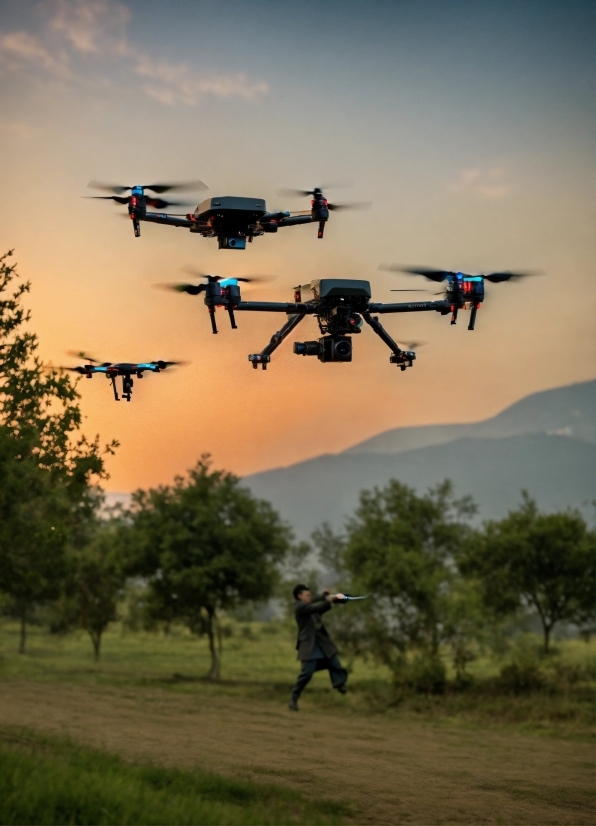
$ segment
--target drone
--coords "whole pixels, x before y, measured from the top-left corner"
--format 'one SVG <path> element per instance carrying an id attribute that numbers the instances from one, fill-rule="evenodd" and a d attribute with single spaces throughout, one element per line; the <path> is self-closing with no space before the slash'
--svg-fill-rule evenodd
<path id="1" fill-rule="evenodd" d="M 171 214 L 163 212 L 148 212 L 147 207 L 163 210 L 170 206 L 184 206 L 192 203 L 183 201 L 169 201 L 151 194 L 160 195 L 170 191 L 200 191 L 208 188 L 202 181 L 181 183 L 123 186 L 91 181 L 87 187 L 109 191 L 110 195 L 88 197 L 113 201 L 128 206 L 128 215 L 132 222 L 135 237 L 140 237 L 140 225 L 142 221 L 189 229 L 193 233 L 209 238 L 217 238 L 219 249 L 243 250 L 256 237 L 269 233 L 277 233 L 278 228 L 318 222 L 318 238 L 323 239 L 326 222 L 331 211 L 349 208 L 363 208 L 365 204 L 329 204 L 320 186 L 309 190 L 283 190 L 284 194 L 295 196 L 311 196 L 311 209 L 292 213 L 288 211 L 268 211 L 264 200 L 257 198 L 226 196 L 209 198 L 201 202 L 191 214 Z"/>
<path id="2" fill-rule="evenodd" d="M 115 402 L 120 400 L 116 385 L 116 378 L 122 376 L 122 398 L 130 402 L 134 383 L 132 376 L 142 379 L 145 371 L 158 373 L 170 366 L 183 364 L 181 362 L 163 361 L 163 360 L 141 363 L 115 363 L 105 362 L 101 363 L 97 360 L 82 352 L 73 352 L 69 354 L 82 359 L 86 362 L 83 366 L 61 368 L 79 373 L 89 379 L 95 374 L 103 374 L 111 381 L 114 394 Z"/>
<path id="3" fill-rule="evenodd" d="M 417 353 L 412 349 L 402 349 L 384 328 L 375 314 L 385 314 L 435 311 L 443 316 L 451 314 L 451 325 L 456 324 L 459 310 L 470 309 L 469 330 L 474 330 L 477 312 L 485 297 L 484 280 L 496 283 L 522 278 L 530 273 L 501 272 L 484 275 L 470 275 L 426 268 L 404 268 L 397 265 L 381 264 L 379 269 L 421 275 L 435 282 L 447 282 L 443 298 L 438 300 L 397 303 L 373 303 L 370 282 L 365 280 L 323 278 L 294 288 L 294 302 L 270 302 L 242 301 L 239 282 L 251 280 L 239 278 L 224 278 L 214 275 L 205 275 L 206 282 L 199 284 L 170 284 L 170 289 L 194 295 L 203 294 L 214 335 L 218 332 L 215 315 L 217 307 L 223 308 L 228 314 L 232 328 L 236 328 L 235 311 L 269 312 L 286 314 L 289 318 L 260 352 L 247 356 L 254 369 L 267 369 L 272 354 L 307 315 L 315 315 L 321 335 L 317 340 L 294 342 L 293 351 L 297 355 L 317 357 L 321 362 L 352 362 L 352 336 L 361 333 L 364 322 L 371 327 L 391 351 L 389 361 L 404 371 L 413 365 Z"/>

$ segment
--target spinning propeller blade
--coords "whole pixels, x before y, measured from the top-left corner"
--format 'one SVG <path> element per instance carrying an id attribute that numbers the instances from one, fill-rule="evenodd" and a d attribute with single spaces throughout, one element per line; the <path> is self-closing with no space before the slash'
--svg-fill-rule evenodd
<path id="1" fill-rule="evenodd" d="M 380 270 L 403 273 L 410 275 L 419 275 L 438 283 L 443 281 L 450 276 L 455 277 L 459 275 L 465 278 L 476 278 L 480 277 L 493 283 L 501 283 L 512 279 L 517 280 L 526 277 L 540 275 L 541 273 L 532 271 L 518 272 L 499 272 L 487 274 L 480 274 L 472 275 L 424 267 L 415 267 L 386 263 L 381 263 L 378 268 Z"/>
<path id="2" fill-rule="evenodd" d="M 222 276 L 212 275 L 201 271 L 191 265 L 187 265 L 180 270 L 196 278 L 206 278 L 209 280 L 221 281 L 223 280 L 234 279 L 237 281 L 248 283 L 262 283 L 269 282 L 277 278 L 277 276 L 266 274 L 253 274 L 246 276 L 237 276 L 233 275 L 227 276 Z"/>
<path id="3" fill-rule="evenodd" d="M 418 341 L 408 341 L 398 340 L 398 344 L 403 345 L 406 349 L 411 350 L 416 350 L 421 347 L 426 346 L 427 342 L 422 340 Z"/>
<path id="4" fill-rule="evenodd" d="M 67 350 L 67 355 L 77 358 L 81 359 L 88 363 L 102 364 L 100 361 L 94 358 L 82 351 Z M 104 367 L 112 363 L 103 363 Z"/>
<path id="5" fill-rule="evenodd" d="M 139 185 L 143 190 L 149 190 L 158 194 L 162 194 L 171 191 L 200 191 L 208 189 L 207 185 L 199 180 L 194 181 L 163 184 Z M 87 187 L 107 191 L 119 195 L 131 190 L 134 186 L 115 185 L 97 181 L 90 181 Z"/>
<path id="6" fill-rule="evenodd" d="M 337 204 L 328 203 L 327 207 L 330 211 L 343 210 L 366 210 L 370 208 L 373 202 L 353 202 L 355 203 Z"/>

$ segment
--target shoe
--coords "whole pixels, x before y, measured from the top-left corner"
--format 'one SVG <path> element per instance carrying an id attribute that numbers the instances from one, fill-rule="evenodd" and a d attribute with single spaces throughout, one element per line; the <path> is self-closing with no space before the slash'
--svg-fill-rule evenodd
<path id="1" fill-rule="evenodd" d="M 341 684 L 343 685 L 337 686 L 336 690 L 343 695 L 345 695 L 347 692 L 347 687 L 345 684 Z"/>
<path id="2" fill-rule="evenodd" d="M 289 709 L 293 711 L 299 711 L 297 700 L 296 698 L 292 697 L 291 696 L 289 703 Z"/>

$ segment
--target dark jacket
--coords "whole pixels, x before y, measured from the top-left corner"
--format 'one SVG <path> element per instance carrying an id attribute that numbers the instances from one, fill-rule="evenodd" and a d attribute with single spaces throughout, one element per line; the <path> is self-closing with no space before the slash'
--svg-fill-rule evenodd
<path id="1" fill-rule="evenodd" d="M 302 661 L 311 659 L 317 641 L 325 656 L 330 658 L 337 654 L 337 648 L 331 639 L 321 619 L 321 614 L 325 613 L 331 609 L 331 604 L 327 602 L 325 593 L 313 597 L 311 603 L 305 603 L 298 600 L 295 604 L 295 616 L 298 627 L 298 636 L 296 646 L 298 653 L 297 658 Z"/>

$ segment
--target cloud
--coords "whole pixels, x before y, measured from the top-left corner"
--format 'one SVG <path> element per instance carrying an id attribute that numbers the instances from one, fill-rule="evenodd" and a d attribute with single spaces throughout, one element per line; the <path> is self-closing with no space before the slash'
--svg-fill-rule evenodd
<path id="1" fill-rule="evenodd" d="M 237 96 L 249 101 L 268 91 L 268 85 L 263 82 L 249 81 L 244 73 L 228 74 L 206 74 L 198 72 L 186 65 L 173 65 L 165 61 L 153 61 L 144 55 L 138 55 L 134 71 L 139 75 L 158 82 L 145 85 L 144 90 L 147 94 L 162 103 L 168 105 L 180 103 L 190 106 L 195 106 L 201 97 L 209 94 L 219 97 Z"/>
<path id="2" fill-rule="evenodd" d="M 222 98 L 239 97 L 247 101 L 253 101 L 270 90 L 267 82 L 249 79 L 244 73 L 204 73 L 187 64 L 173 64 L 164 59 L 154 59 L 136 47 L 126 36 L 126 26 L 132 16 L 129 8 L 116 0 L 54 0 L 43 7 L 45 13 L 49 15 L 44 36 L 40 38 L 26 32 L 0 33 L 0 67 L 11 72 L 27 70 L 42 70 L 63 78 L 76 76 L 69 68 L 74 58 L 107 59 L 111 66 L 118 65 L 132 76 L 149 80 L 142 87 L 145 94 L 162 104 L 170 106 L 179 105 L 196 106 L 205 95 Z"/>
<path id="3" fill-rule="evenodd" d="M 38 38 L 24 31 L 18 31 L 9 33 L 0 33 L 0 66 L 11 72 L 33 69 L 41 69 L 63 77 L 68 75 L 68 57 L 62 52 L 53 53 L 44 46 Z"/>
<path id="4" fill-rule="evenodd" d="M 51 29 L 61 35 L 79 52 L 100 54 L 125 40 L 125 27 L 131 17 L 131 12 L 126 6 L 113 0 L 54 0 L 54 9 L 50 22 Z"/>
<path id="5" fill-rule="evenodd" d="M 468 194 L 488 200 L 496 200 L 505 197 L 511 193 L 512 188 L 504 179 L 503 169 L 493 168 L 485 171 L 478 167 L 463 170 L 457 179 L 449 184 L 449 191 L 460 194 Z"/>

